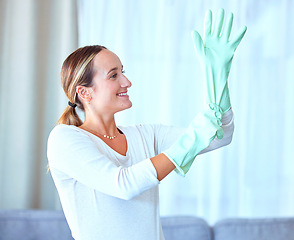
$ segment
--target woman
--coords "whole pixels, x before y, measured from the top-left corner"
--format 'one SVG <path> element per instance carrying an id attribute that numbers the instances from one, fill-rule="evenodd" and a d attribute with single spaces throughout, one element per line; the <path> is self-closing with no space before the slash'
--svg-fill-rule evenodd
<path id="1" fill-rule="evenodd" d="M 113 239 L 134 239 L 147 240 L 164 239 L 161 227 L 158 204 L 158 184 L 174 169 L 181 175 L 185 175 L 197 155 L 226 145 L 231 142 L 233 131 L 233 114 L 230 107 L 224 112 L 213 107 L 197 116 L 186 130 L 160 125 L 139 125 L 124 127 L 116 126 L 114 114 L 132 107 L 128 94 L 131 83 L 124 74 L 123 66 L 120 60 L 114 53 L 102 46 L 88 46 L 75 50 L 64 62 L 61 73 L 61 79 L 64 91 L 69 100 L 69 104 L 55 127 L 50 134 L 48 141 L 48 158 L 50 170 L 59 194 L 64 212 L 73 236 L 76 240 Z M 80 120 L 75 110 L 76 106 L 85 112 L 85 122 Z M 214 103 L 215 107 L 222 103 Z"/>

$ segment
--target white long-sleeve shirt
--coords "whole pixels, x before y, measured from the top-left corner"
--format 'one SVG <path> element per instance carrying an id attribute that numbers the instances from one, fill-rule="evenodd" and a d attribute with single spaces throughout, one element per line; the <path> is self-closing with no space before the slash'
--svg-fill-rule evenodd
<path id="1" fill-rule="evenodd" d="M 127 140 L 127 152 L 125 157 L 111 148 L 97 136 L 75 126 L 62 124 L 56 126 L 51 132 L 48 139 L 47 154 L 50 170 L 58 192 L 65 215 L 73 236 L 77 240 L 112 240 L 116 239 L 125 240 L 164 240 L 161 226 L 159 212 L 159 201 L 157 173 L 150 159 L 165 150 L 183 134 L 184 129 L 175 127 L 160 125 L 138 125 L 118 128 L 124 133 Z M 202 153 L 230 144 L 234 128 L 232 109 L 222 116 L 224 138 L 220 140 L 215 138 L 208 147 L 201 152 Z"/>

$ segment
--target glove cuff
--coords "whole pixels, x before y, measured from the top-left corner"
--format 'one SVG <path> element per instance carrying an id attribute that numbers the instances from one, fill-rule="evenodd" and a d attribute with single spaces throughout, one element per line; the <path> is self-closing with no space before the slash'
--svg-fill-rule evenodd
<path id="1" fill-rule="evenodd" d="M 205 112 L 207 118 L 211 120 L 209 121 L 215 122 L 218 126 L 218 128 L 216 132 L 216 135 L 218 139 L 222 139 L 223 137 L 223 129 L 221 128 L 222 124 L 221 120 L 224 113 L 224 112 L 220 106 L 214 103 L 209 103 L 209 105 L 208 105 L 211 111 L 209 111 Z"/>
<path id="2" fill-rule="evenodd" d="M 163 152 L 171 161 L 175 165 L 176 169 L 175 170 L 179 175 L 184 176 L 188 171 L 197 155 L 204 149 L 208 147 L 213 139 L 217 136 L 218 140 L 219 139 L 223 138 L 224 133 L 223 132 L 221 118 L 222 120 L 223 112 L 222 110 L 217 104 L 211 103 L 208 105 L 209 109 L 197 115 L 191 123 L 186 131 L 182 137 L 177 141 L 168 149 Z"/>

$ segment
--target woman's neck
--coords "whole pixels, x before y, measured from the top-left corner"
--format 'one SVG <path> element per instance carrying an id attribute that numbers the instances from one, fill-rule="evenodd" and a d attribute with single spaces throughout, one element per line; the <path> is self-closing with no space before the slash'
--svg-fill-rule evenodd
<path id="1" fill-rule="evenodd" d="M 96 135 L 100 135 L 115 136 L 119 133 L 116 125 L 114 115 L 108 115 L 110 116 L 105 115 L 101 116 L 90 117 L 86 115 L 84 123 L 80 126 L 79 127 L 83 129 L 96 134 Z"/>

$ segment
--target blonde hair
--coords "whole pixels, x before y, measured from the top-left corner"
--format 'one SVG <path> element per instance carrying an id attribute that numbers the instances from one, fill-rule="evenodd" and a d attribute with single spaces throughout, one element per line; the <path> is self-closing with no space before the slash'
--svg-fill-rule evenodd
<path id="1" fill-rule="evenodd" d="M 101 50 L 106 49 L 104 46 L 96 45 L 91 46 L 86 46 L 78 49 L 69 55 L 64 62 L 61 71 L 61 81 L 63 89 L 70 102 L 77 105 L 77 107 L 83 111 L 85 111 L 82 103 L 79 99 L 76 91 L 76 87 L 79 86 L 91 87 L 93 85 L 92 81 L 94 73 L 93 66 L 93 59 Z M 83 124 L 82 120 L 79 117 L 75 109 L 68 105 L 59 119 L 57 124 L 63 124 L 79 126 Z"/>

